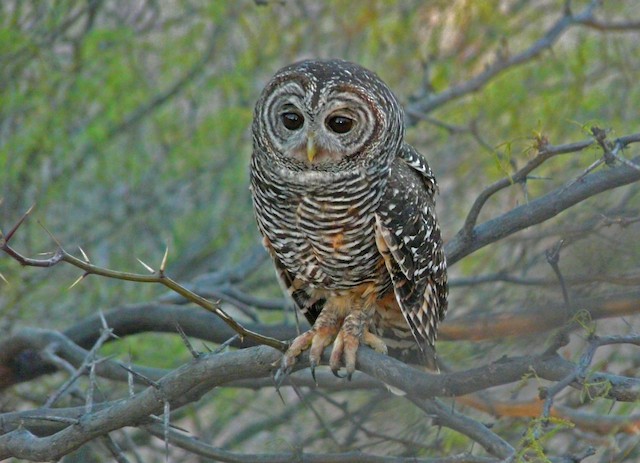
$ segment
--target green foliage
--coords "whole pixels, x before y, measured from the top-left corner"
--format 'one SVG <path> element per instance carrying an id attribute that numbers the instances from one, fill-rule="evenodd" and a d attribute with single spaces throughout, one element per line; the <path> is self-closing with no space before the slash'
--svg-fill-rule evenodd
<path id="1" fill-rule="evenodd" d="M 515 461 L 518 463 L 551 463 L 551 460 L 546 456 L 545 443 L 551 440 L 555 435 L 564 430 L 574 428 L 573 424 L 566 420 L 554 417 L 550 417 L 547 419 L 538 418 L 529 421 L 526 431 L 521 440 L 518 446 Z"/>

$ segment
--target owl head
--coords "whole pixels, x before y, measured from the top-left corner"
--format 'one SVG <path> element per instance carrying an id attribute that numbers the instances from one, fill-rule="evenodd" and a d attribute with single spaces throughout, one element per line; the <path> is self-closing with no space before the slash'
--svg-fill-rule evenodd
<path id="1" fill-rule="evenodd" d="M 266 85 L 256 105 L 253 124 L 254 150 L 293 170 L 337 170 L 369 162 L 390 162 L 399 148 L 403 138 L 404 130 L 402 111 L 395 97 L 383 81 L 374 73 L 356 64 L 341 60 L 306 60 L 281 68 Z"/>

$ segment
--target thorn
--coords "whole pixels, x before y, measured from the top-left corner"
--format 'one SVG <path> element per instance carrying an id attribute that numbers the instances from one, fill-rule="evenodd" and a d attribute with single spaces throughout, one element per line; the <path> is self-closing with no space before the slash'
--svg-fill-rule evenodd
<path id="1" fill-rule="evenodd" d="M 58 239 L 54 236 L 52 232 L 49 231 L 43 223 L 39 220 L 37 222 L 41 227 L 50 237 L 56 244 L 58 247 L 58 248 L 62 249 L 62 245 Z"/>
<path id="2" fill-rule="evenodd" d="M 161 262 L 160 269 L 160 273 L 164 273 L 166 266 L 169 249 L 168 245 L 167 244 L 164 255 Z"/>
<path id="3" fill-rule="evenodd" d="M 174 424 L 170 423 L 169 426 L 172 429 L 178 430 L 188 434 L 188 433 L 192 432 L 190 430 Z M 163 421 L 164 420 L 156 415 L 149 415 L 149 416 L 152 421 L 162 423 Z"/>
<path id="4" fill-rule="evenodd" d="M 138 258 L 137 257 L 138 262 L 146 269 L 151 273 L 155 273 L 155 271 L 148 265 L 144 262 Z"/>
<path id="5" fill-rule="evenodd" d="M 32 211 L 34 209 L 35 205 L 34 203 L 23 215 L 9 232 L 5 235 L 5 240 L 4 238 L 5 243 L 8 243 L 11 239 L 17 230 Z"/>
<path id="6" fill-rule="evenodd" d="M 288 371 L 284 367 L 280 361 L 281 365 L 276 372 L 273 378 L 276 391 L 281 400 L 284 406 L 286 403 L 280 389 L 284 380 L 288 375 Z"/>
<path id="7" fill-rule="evenodd" d="M 121 364 L 118 365 L 136 377 L 149 386 L 153 387 L 158 390 L 160 390 L 160 388 L 159 383 L 145 376 L 126 366 Z"/>
<path id="8" fill-rule="evenodd" d="M 163 415 L 164 441 L 165 439 L 165 461 L 168 463 L 169 461 L 169 442 L 170 420 L 170 404 L 168 400 L 164 400 Z"/>
<path id="9" fill-rule="evenodd" d="M 2 273 L 0 273 L 0 279 L 4 281 L 8 286 L 9 284 L 9 283 L 5 277 L 4 277 Z"/>
<path id="10" fill-rule="evenodd" d="M 181 326 L 177 321 L 175 324 L 177 331 L 179 334 L 183 342 L 191 354 L 194 359 L 198 359 L 201 355 L 200 352 L 196 351 Z"/>
<path id="11" fill-rule="evenodd" d="M 207 344 L 203 342 L 202 344 L 205 349 L 206 349 L 208 353 L 212 353 L 213 351 L 208 344 Z"/>
<path id="12" fill-rule="evenodd" d="M 109 327 L 103 312 L 101 308 L 99 311 L 99 316 L 101 323 L 103 329 L 109 329 Z"/>
<path id="13" fill-rule="evenodd" d="M 100 308 L 99 312 L 102 328 L 104 331 L 108 331 L 110 336 L 111 337 L 115 339 L 119 339 L 119 336 L 118 336 L 113 333 L 113 329 L 109 327 L 108 323 L 105 316 L 104 317 L 104 313 Z"/>
<path id="14" fill-rule="evenodd" d="M 235 334 L 235 335 L 225 341 L 216 348 L 213 352 L 214 354 L 218 354 L 222 352 L 231 344 L 235 341 L 241 337 L 237 334 Z"/>
<path id="15" fill-rule="evenodd" d="M 86 262 L 87 263 L 91 263 L 90 260 L 87 255 L 84 251 L 79 245 L 78 248 L 80 251 L 83 257 Z"/>
<path id="16" fill-rule="evenodd" d="M 87 276 L 90 275 L 86 272 L 85 272 L 72 283 L 68 288 L 68 290 L 70 290 L 74 287 Z"/>

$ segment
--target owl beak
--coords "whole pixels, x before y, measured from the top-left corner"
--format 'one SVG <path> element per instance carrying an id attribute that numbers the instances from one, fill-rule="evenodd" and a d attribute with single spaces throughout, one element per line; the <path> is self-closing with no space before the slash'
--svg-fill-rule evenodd
<path id="1" fill-rule="evenodd" d="M 312 163 L 317 153 L 317 147 L 315 141 L 315 134 L 311 133 L 310 133 L 307 139 L 307 156 L 310 163 Z"/>

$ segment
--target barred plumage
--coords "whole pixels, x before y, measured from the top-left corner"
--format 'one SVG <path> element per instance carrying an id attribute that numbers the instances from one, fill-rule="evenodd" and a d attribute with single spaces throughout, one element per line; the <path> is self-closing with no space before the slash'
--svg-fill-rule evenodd
<path id="1" fill-rule="evenodd" d="M 357 346 L 361 341 L 383 352 L 387 346 L 403 351 L 418 346 L 432 365 L 438 323 L 445 316 L 447 291 L 446 266 L 439 229 L 434 210 L 435 178 L 423 157 L 403 141 L 404 132 L 402 112 L 394 96 L 375 74 L 354 64 L 338 60 L 301 62 L 280 70 L 268 84 L 256 106 L 253 125 L 254 149 L 251 164 L 251 184 L 257 221 L 282 283 L 314 328 L 295 339 L 283 359 L 283 370 L 290 368 L 299 353 L 310 347 L 312 367 L 317 363 L 324 347 L 335 339 L 330 364 L 335 373 L 343 358 L 349 374 L 354 371 Z"/>

